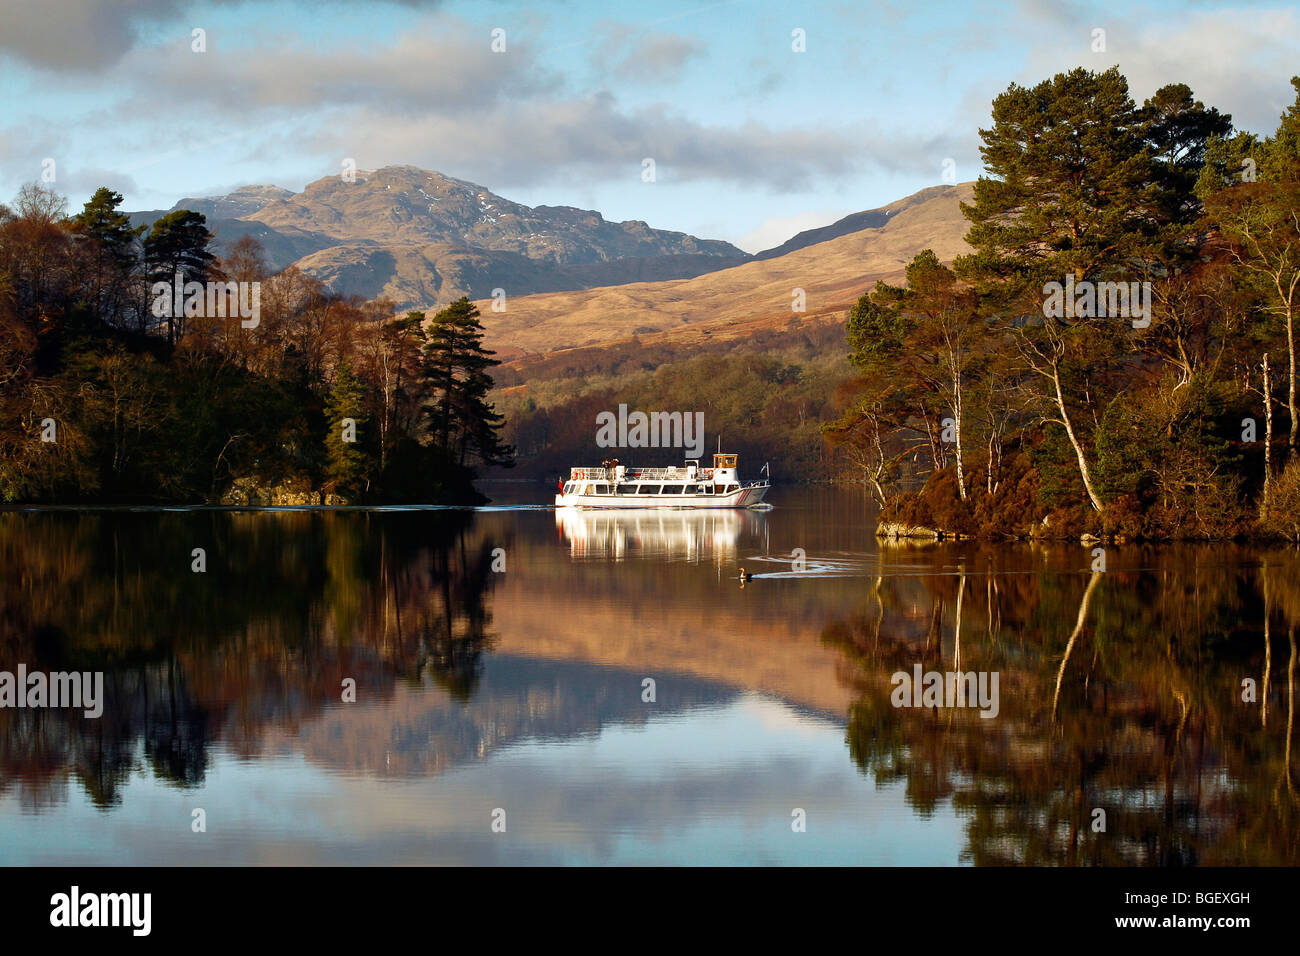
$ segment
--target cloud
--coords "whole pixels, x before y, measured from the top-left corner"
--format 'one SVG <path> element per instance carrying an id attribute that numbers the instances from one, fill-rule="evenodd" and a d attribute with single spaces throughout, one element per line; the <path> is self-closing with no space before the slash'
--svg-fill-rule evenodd
<path id="1" fill-rule="evenodd" d="M 1300 16 L 1295 9 L 1261 10 L 1256 11 L 1217 9 L 1185 18 L 1175 29 L 1142 27 L 1131 38 L 1124 34 L 1116 38 L 1122 71 L 1128 76 L 1134 97 L 1140 102 L 1164 84 L 1186 82 L 1199 100 L 1232 114 L 1235 126 L 1268 134 L 1275 132 L 1282 110 L 1295 99 L 1288 79 L 1298 71 L 1296 50 L 1300 49 Z M 1132 54 L 1124 44 L 1134 40 Z"/>
<path id="2" fill-rule="evenodd" d="M 68 195 L 71 202 L 77 202 L 82 195 L 88 198 L 99 188 L 105 186 L 121 194 L 136 193 L 140 189 L 135 179 L 128 174 L 105 168 L 75 168 L 61 169 L 56 185 L 60 192 Z"/>
<path id="3" fill-rule="evenodd" d="M 627 25 L 606 21 L 596 26 L 593 59 L 595 64 L 606 76 L 632 82 L 653 83 L 666 83 L 679 79 L 686 64 L 703 53 L 705 48 L 700 41 L 673 33 L 660 31 L 641 31 Z"/>
<path id="4" fill-rule="evenodd" d="M 933 145 L 856 129 L 852 134 L 821 126 L 777 130 L 755 121 L 729 126 L 707 124 L 683 117 L 662 106 L 625 110 L 611 94 L 603 93 L 592 96 L 503 105 L 489 114 L 468 118 L 431 111 L 411 122 L 399 123 L 372 110 L 356 111 L 319 126 L 311 145 L 318 150 L 351 150 L 361 166 L 382 165 L 393 157 L 447 171 L 478 181 L 504 186 L 533 184 L 568 177 L 593 176 L 611 181 L 625 176 L 629 184 L 640 188 L 643 159 L 654 159 L 657 184 L 696 180 L 723 180 L 751 187 L 787 191 L 807 188 L 820 179 L 843 179 L 864 170 L 930 169 L 944 153 Z"/>
<path id="5" fill-rule="evenodd" d="M 411 32 L 384 46 L 335 50 L 300 47 L 259 48 L 221 53 L 193 54 L 187 46 L 147 51 L 135 56 L 128 72 L 135 92 L 124 105 L 127 112 L 175 115 L 180 102 L 187 114 L 201 110 L 231 118 L 253 119 L 258 110 L 279 110 L 299 114 L 304 110 L 340 106 L 366 106 L 394 116 L 433 109 L 443 113 L 477 114 L 505 100 L 535 97 L 556 91 L 561 79 L 541 69 L 527 48 L 515 48 L 502 55 L 491 52 L 486 34 L 470 42 L 468 29 L 443 27 L 432 40 L 421 30 Z"/>
<path id="6" fill-rule="evenodd" d="M 0 50 L 37 67 L 93 72 L 115 63 L 135 45 L 139 24 L 175 16 L 185 4 L 183 0 L 139 0 L 130 4 L 108 0 L 6 0 L 0 7 Z"/>
<path id="7" fill-rule="evenodd" d="M 410 162 L 498 186 L 516 186 L 591 176 L 640 184 L 643 159 L 655 159 L 658 181 L 719 180 L 778 190 L 805 188 L 822 178 L 841 180 L 864 170 L 930 169 L 946 151 L 903 130 L 894 136 L 871 128 L 838 129 L 828 124 L 779 129 L 758 120 L 735 123 L 702 121 L 663 104 L 628 106 L 610 92 L 577 93 L 562 75 L 546 70 L 523 44 L 494 55 L 481 29 L 442 16 L 385 46 L 337 49 L 261 48 L 197 55 L 184 46 L 134 51 L 117 69 L 125 94 L 108 113 L 78 125 L 78 136 L 94 136 L 96 127 L 125 129 L 147 117 L 157 117 L 156 149 L 141 149 L 138 135 L 121 144 L 134 157 L 119 164 L 128 173 L 199 150 L 223 149 L 232 163 L 247 160 L 255 149 L 265 160 L 281 149 L 326 158 L 353 157 L 363 168 Z M 665 34 L 617 35 L 617 48 L 643 68 L 652 61 L 660 69 L 694 54 Z"/>
<path id="8" fill-rule="evenodd" d="M 98 73 L 118 62 L 138 45 L 143 27 L 175 19 L 198 5 L 194 0 L 5 0 L 0 5 L 0 53 L 42 69 L 80 73 Z M 397 5 L 411 7 L 438 7 L 442 0 L 389 0 Z M 211 4 L 237 5 L 247 0 L 208 0 Z M 188 38 L 192 24 L 184 23 L 184 35 Z M 336 3 L 348 3 L 352 0 L 331 0 Z"/>

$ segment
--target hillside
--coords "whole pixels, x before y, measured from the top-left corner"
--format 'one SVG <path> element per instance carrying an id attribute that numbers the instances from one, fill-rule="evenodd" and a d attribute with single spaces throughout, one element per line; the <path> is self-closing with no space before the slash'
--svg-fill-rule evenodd
<path id="1" fill-rule="evenodd" d="M 478 302 L 486 331 L 485 342 L 521 370 L 535 366 L 544 354 L 566 349 L 604 347 L 637 338 L 639 345 L 656 343 L 682 347 L 706 347 L 712 341 L 842 318 L 851 304 L 878 279 L 898 280 L 905 265 L 917 252 L 930 247 L 945 262 L 969 250 L 962 238 L 967 228 L 959 203 L 972 199 L 973 183 L 933 187 L 876 210 L 847 217 L 841 224 L 874 214 L 883 224 L 801 246 L 798 235 L 785 246 L 797 246 L 782 255 L 754 260 L 694 278 L 509 298 L 506 313 L 492 313 L 490 300 Z M 806 312 L 792 312 L 793 289 L 805 291 Z M 799 234 L 814 239 L 821 229 Z"/>
<path id="2" fill-rule="evenodd" d="M 827 226 L 802 231 L 777 247 L 758 253 L 755 258 L 760 260 L 776 258 L 790 252 L 856 232 L 884 226 L 892 216 L 905 209 L 941 196 L 952 187 L 936 186 L 921 190 L 910 196 L 884 207 L 850 214 Z"/>
<path id="3" fill-rule="evenodd" d="M 947 261 L 966 250 L 960 202 L 972 196 L 973 184 L 927 189 L 880 209 L 853 215 L 832 226 L 795 236 L 786 253 L 688 280 L 646 283 L 511 299 L 504 314 L 491 312 L 491 302 L 480 302 L 487 342 L 505 362 L 495 370 L 498 409 L 507 417 L 507 437 L 520 451 L 519 475 L 549 475 L 591 455 L 594 415 L 623 401 L 633 408 L 686 408 L 705 411 L 706 445 L 723 435 L 729 447 L 751 460 L 777 460 L 786 475 L 826 479 L 841 469 L 820 435 L 819 423 L 835 416 L 835 389 L 851 375 L 843 329 L 849 308 L 878 279 L 901 281 L 906 263 L 927 247 Z M 804 313 L 791 312 L 792 290 L 802 287 L 807 299 Z M 865 220 L 881 224 L 838 235 L 832 233 Z"/>

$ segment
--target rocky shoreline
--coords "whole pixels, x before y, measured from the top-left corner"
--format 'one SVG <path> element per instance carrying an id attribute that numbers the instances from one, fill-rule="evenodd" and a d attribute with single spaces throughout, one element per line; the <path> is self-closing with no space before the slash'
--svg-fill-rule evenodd
<path id="1" fill-rule="evenodd" d="M 970 541 L 981 540 L 978 535 L 949 531 L 923 526 L 912 526 L 901 522 L 879 521 L 873 534 L 877 539 L 897 543 L 908 542 L 912 543 Z M 1073 534 L 1050 534 L 1045 527 L 1028 534 L 1005 533 L 1001 539 L 1012 541 L 1058 541 L 1063 542 L 1076 540 Z M 1095 534 L 1086 532 L 1076 537 L 1080 545 L 1125 544 L 1130 540 L 1128 536 L 1120 534 Z"/>

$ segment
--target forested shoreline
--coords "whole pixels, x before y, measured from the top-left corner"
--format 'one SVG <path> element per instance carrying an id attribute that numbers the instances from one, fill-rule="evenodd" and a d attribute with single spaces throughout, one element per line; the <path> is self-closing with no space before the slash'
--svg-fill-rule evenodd
<path id="1" fill-rule="evenodd" d="M 1297 96 L 1270 137 L 1236 131 L 1229 116 L 1196 100 L 1187 85 L 1168 85 L 1138 106 L 1117 68 L 1098 73 L 1076 68 L 1028 89 L 1014 84 L 992 102 L 992 128 L 980 131 L 986 175 L 976 182 L 974 203 L 963 205 L 972 252 L 947 266 L 926 250 L 909 263 L 905 287 L 879 283 L 856 303 L 846 327 L 856 376 L 841 387 L 841 413 L 822 428 L 829 441 L 850 455 L 881 507 L 881 533 L 898 536 L 1219 539 L 1248 536 L 1300 539 L 1300 469 L 1295 324 L 1300 303 L 1300 78 L 1291 79 Z"/>
<path id="2" fill-rule="evenodd" d="M 486 499 L 472 488 L 476 466 L 511 464 L 514 452 L 497 436 L 502 423 L 487 400 L 494 360 L 482 347 L 477 309 L 464 298 L 430 317 L 416 311 L 395 319 L 390 303 L 341 297 L 295 267 L 271 276 L 256 240 L 244 236 L 219 257 L 201 214 L 179 209 L 146 228 L 132 228 L 117 193 L 101 187 L 78 215 L 66 216 L 66 200 L 50 187 L 24 185 L 12 208 L 0 205 L 0 503 L 139 503 L 336 504 L 367 502 L 477 503 Z"/>

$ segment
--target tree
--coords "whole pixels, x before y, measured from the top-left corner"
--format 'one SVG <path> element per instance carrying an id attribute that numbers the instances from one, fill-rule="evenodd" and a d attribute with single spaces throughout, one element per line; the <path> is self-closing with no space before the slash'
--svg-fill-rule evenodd
<path id="1" fill-rule="evenodd" d="M 35 182 L 21 186 L 13 210 L 0 206 L 0 276 L 7 275 L 14 310 L 34 333 L 41 335 L 61 326 L 69 312 L 74 290 L 81 280 L 75 259 L 71 252 L 70 237 L 63 223 L 67 200 L 52 189 Z"/>
<path id="2" fill-rule="evenodd" d="M 965 399 L 970 378 L 979 357 L 977 350 L 983 328 L 979 320 L 976 297 L 971 290 L 959 287 L 954 273 L 940 262 L 931 249 L 920 252 L 906 268 L 907 287 L 897 288 L 882 282 L 877 284 L 874 294 L 878 301 L 895 305 L 914 317 L 904 349 L 925 365 L 926 385 L 942 391 L 952 418 L 955 469 L 960 500 L 967 499 L 963 446 L 963 427 L 967 420 Z M 932 381 L 936 371 L 938 381 Z"/>
<path id="3" fill-rule="evenodd" d="M 435 315 L 425 333 L 424 360 L 421 375 L 431 401 L 424 408 L 426 427 L 445 459 L 465 465 L 471 455 L 485 464 L 513 466 L 514 450 L 501 439 L 498 433 L 505 422 L 486 399 L 493 386 L 488 370 L 500 364 L 481 344 L 483 329 L 478 320 L 479 311 L 466 297 L 462 297 Z"/>
<path id="4" fill-rule="evenodd" d="M 1300 305 L 1300 77 L 1292 78 L 1297 100 L 1282 116 L 1276 135 L 1259 145 L 1249 138 L 1215 144 L 1208 167 L 1198 184 L 1210 221 L 1226 236 L 1234 260 L 1250 274 L 1267 303 L 1266 310 L 1281 320 L 1288 357 L 1288 390 L 1287 405 L 1290 422 L 1287 445 L 1294 456 L 1300 436 L 1300 409 L 1297 405 L 1296 313 Z M 1234 179 L 1226 174 L 1238 157 L 1251 161 L 1258 154 L 1258 179 L 1244 175 Z"/>
<path id="5" fill-rule="evenodd" d="M 861 374 L 857 387 L 867 393 L 835 424 L 835 430 L 849 434 L 856 431 L 865 418 L 873 419 L 872 429 L 887 421 L 896 431 L 911 432 L 915 437 L 905 443 L 900 455 L 915 454 L 922 448 L 928 449 L 934 471 L 946 466 L 946 459 L 938 420 L 942 411 L 941 389 L 942 375 L 932 356 L 910 349 L 909 344 L 917 326 L 917 318 L 902 311 L 890 295 L 874 290 L 863 295 L 851 310 L 846 327 L 846 335 L 851 351 L 849 361 Z"/>
<path id="6" fill-rule="evenodd" d="M 130 276 L 138 261 L 137 242 L 145 227 L 132 227 L 129 217 L 117 211 L 124 197 L 106 187 L 100 187 L 85 205 L 80 213 L 71 220 L 71 228 L 89 247 L 88 253 L 92 268 L 89 301 L 96 314 L 113 323 L 127 301 Z"/>
<path id="7" fill-rule="evenodd" d="M 144 257 L 150 283 L 165 281 L 170 289 L 178 274 L 182 283 L 197 282 L 206 283 L 213 268 L 215 257 L 208 248 L 214 237 L 206 227 L 206 219 L 202 214 L 186 210 L 177 210 L 157 220 L 144 241 Z M 176 327 L 184 317 L 171 314 L 176 310 L 170 307 L 166 311 L 169 344 L 174 344 L 177 338 Z"/>
<path id="8" fill-rule="evenodd" d="M 350 499 L 364 491 L 368 485 L 369 460 L 358 439 L 364 436 L 364 428 L 366 424 L 363 385 L 355 376 L 350 361 L 345 360 L 338 365 L 334 384 L 326 403 L 326 418 L 328 429 L 326 440 L 327 455 L 326 482 L 339 494 Z"/>
<path id="9" fill-rule="evenodd" d="M 1233 129 L 1231 117 L 1194 99 L 1192 91 L 1186 84 L 1169 84 L 1146 100 L 1140 114 L 1144 136 L 1164 178 L 1161 184 L 1167 205 L 1165 211 L 1168 218 L 1194 227 L 1200 217 L 1201 208 L 1194 187 L 1206 163 L 1208 148 L 1211 143 L 1229 135 Z"/>
<path id="10" fill-rule="evenodd" d="M 965 239 L 976 251 L 955 261 L 957 276 L 974 283 L 988 307 L 1015 331 L 1025 365 L 1042 380 L 1049 409 L 1042 420 L 1061 424 L 1071 446 L 1089 503 L 1099 512 L 1104 505 L 1093 479 L 1082 419 L 1095 417 L 1096 382 L 1118 353 L 1118 322 L 1044 314 L 1046 283 L 1069 277 L 1076 283 L 1145 278 L 1155 251 L 1168 241 L 1171 220 L 1170 175 L 1156 161 L 1146 137 L 1157 129 L 1167 152 L 1180 159 L 1197 149 L 1193 138 L 1169 119 L 1170 111 L 1155 105 L 1139 111 L 1129 96 L 1127 82 L 1115 67 L 1098 74 L 1079 68 L 1027 89 L 1015 84 L 993 101 L 993 128 L 981 131 L 986 172 L 975 184 L 975 203 L 961 206 L 972 225 Z"/>
<path id="11" fill-rule="evenodd" d="M 418 382 L 421 359 L 422 328 L 426 313 L 413 311 L 400 318 L 388 320 L 378 317 L 391 308 L 391 303 L 381 301 L 372 304 L 375 316 L 359 330 L 359 349 L 364 361 L 364 375 L 377 385 L 381 405 L 379 419 L 379 466 L 381 474 L 387 466 L 389 450 L 404 431 L 408 429 L 414 416 L 409 413 L 412 386 Z"/>

